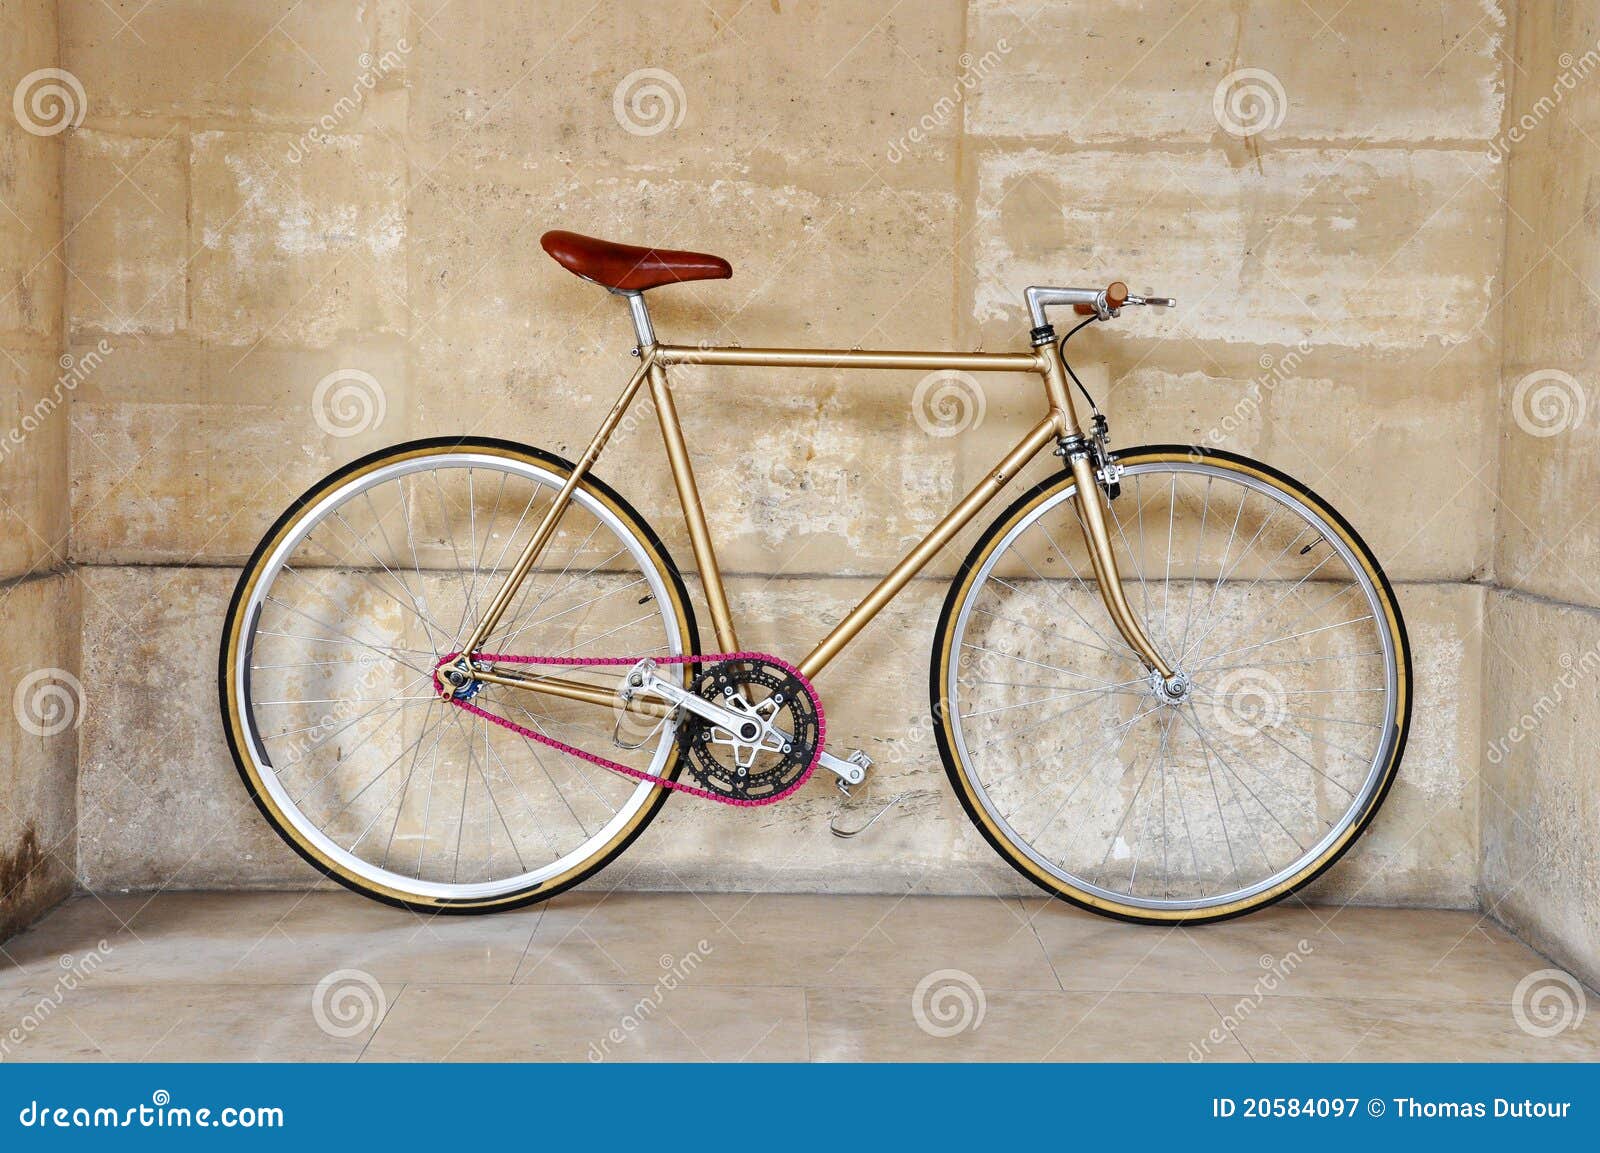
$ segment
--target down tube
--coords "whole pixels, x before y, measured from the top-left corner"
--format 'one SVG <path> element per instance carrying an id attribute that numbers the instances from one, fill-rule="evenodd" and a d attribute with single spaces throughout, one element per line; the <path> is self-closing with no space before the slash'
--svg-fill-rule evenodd
<path id="1" fill-rule="evenodd" d="M 1014 479 L 1018 472 L 1058 435 L 1057 414 L 1052 411 L 953 509 L 933 529 L 817 646 L 797 667 L 808 679 L 813 678 L 846 646 L 963 527 Z"/>

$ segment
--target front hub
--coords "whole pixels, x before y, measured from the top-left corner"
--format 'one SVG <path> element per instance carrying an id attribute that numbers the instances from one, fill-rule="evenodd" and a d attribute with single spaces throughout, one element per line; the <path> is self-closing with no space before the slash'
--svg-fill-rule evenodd
<path id="1" fill-rule="evenodd" d="M 1161 703 L 1175 706 L 1183 704 L 1191 696 L 1192 686 L 1187 674 L 1180 670 L 1175 671 L 1170 679 L 1163 678 L 1159 672 L 1152 670 L 1149 675 L 1149 682 L 1153 693 Z"/>

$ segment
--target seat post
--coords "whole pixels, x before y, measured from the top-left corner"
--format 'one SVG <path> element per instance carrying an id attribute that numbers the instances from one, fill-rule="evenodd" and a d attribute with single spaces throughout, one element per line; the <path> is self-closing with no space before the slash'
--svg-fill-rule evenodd
<path id="1" fill-rule="evenodd" d="M 628 303 L 640 349 L 648 348 L 656 343 L 656 338 L 642 291 L 618 291 L 618 295 L 624 296 Z"/>

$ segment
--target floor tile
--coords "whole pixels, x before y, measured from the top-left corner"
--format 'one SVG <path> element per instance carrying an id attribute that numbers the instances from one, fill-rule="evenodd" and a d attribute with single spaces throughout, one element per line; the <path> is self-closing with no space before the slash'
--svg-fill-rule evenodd
<path id="1" fill-rule="evenodd" d="M 203 981 L 225 984 L 316 982 L 337 969 L 358 969 L 385 983 L 418 980 L 511 981 L 540 915 L 538 908 L 480 917 L 421 916 L 344 893 L 166 893 L 78 898 L 28 932 L 0 946 L 0 990 L 35 981 L 56 971 L 64 957 L 103 953 L 95 974 L 95 985 Z"/>
<path id="2" fill-rule="evenodd" d="M 519 983 L 652 982 L 663 968 L 693 962 L 686 976 L 688 983 L 734 985 L 885 986 L 911 988 L 930 971 L 952 967 L 973 973 L 987 988 L 1060 989 L 1050 965 L 1018 902 L 1004 899 L 750 894 L 613 894 L 567 895 L 550 902 L 516 979 Z"/>
<path id="3" fill-rule="evenodd" d="M 1224 999 L 1212 997 L 1219 1011 L 1234 1019 L 1236 1035 L 1257 1061 L 1600 1061 L 1600 1022 L 1593 997 L 1580 1024 L 1550 1036 L 1534 1036 L 1520 1027 L 1509 1003 L 1470 1003 L 1376 999 L 1269 997 L 1247 1007 L 1228 1004 Z"/>
<path id="4" fill-rule="evenodd" d="M 1121 924 L 1044 900 L 1030 906 L 1034 924 L 1065 989 L 1380 997 L 1507 1002 L 1520 980 L 1530 971 L 1548 967 L 1548 962 L 1477 913 L 1434 910 L 1278 906 L 1239 920 L 1184 929 Z"/>
<path id="5" fill-rule="evenodd" d="M 505 1059 L 540 1060 L 1342 1060 L 1462 1059 L 1600 1060 L 1600 1001 L 1588 997 L 1576 1026 L 1542 1038 L 1511 1007 L 1518 984 L 1551 964 L 1476 914 L 1420 910 L 1281 907 L 1240 921 L 1181 931 L 1117 924 L 1048 901 L 974 898 L 572 893 L 529 911 L 478 918 L 419 918 L 346 894 L 173 894 L 74 899 L 32 930 L 0 946 L 0 1060 Z"/>
<path id="6" fill-rule="evenodd" d="M 663 982 L 646 985 L 522 986 L 478 985 L 411 985 L 392 1008 L 363 1060 L 376 1061 L 803 1061 L 807 1056 L 804 995 L 800 989 L 701 987 Z"/>
<path id="7" fill-rule="evenodd" d="M 935 986 L 920 997 L 903 990 L 809 990 L 807 1009 L 813 1059 L 831 1061 L 1245 1061 L 1250 1059 L 1204 996 L 1199 995 L 1046 993 L 984 990 L 981 1001 L 973 985 L 946 983 L 942 1001 Z"/>
<path id="8" fill-rule="evenodd" d="M 402 986 L 364 986 L 365 1000 L 352 990 L 348 999 L 331 1004 L 324 995 L 321 1013 L 314 1000 L 319 990 L 307 985 L 195 986 L 166 985 L 142 986 L 86 986 L 67 991 L 45 985 L 16 992 L 0 1012 L 0 1058 L 8 1062 L 71 1061 L 354 1061 L 371 1038 L 383 1008 L 397 997 Z"/>

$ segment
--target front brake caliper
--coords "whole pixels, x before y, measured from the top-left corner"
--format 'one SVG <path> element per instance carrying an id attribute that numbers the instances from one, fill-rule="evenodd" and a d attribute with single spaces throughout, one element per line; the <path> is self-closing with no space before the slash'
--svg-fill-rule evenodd
<path id="1" fill-rule="evenodd" d="M 1093 433 L 1088 445 L 1094 466 L 1094 473 L 1107 495 L 1108 500 L 1114 500 L 1121 495 L 1120 478 L 1122 474 L 1122 467 L 1108 448 L 1108 424 L 1103 414 L 1096 412 L 1093 421 Z"/>

